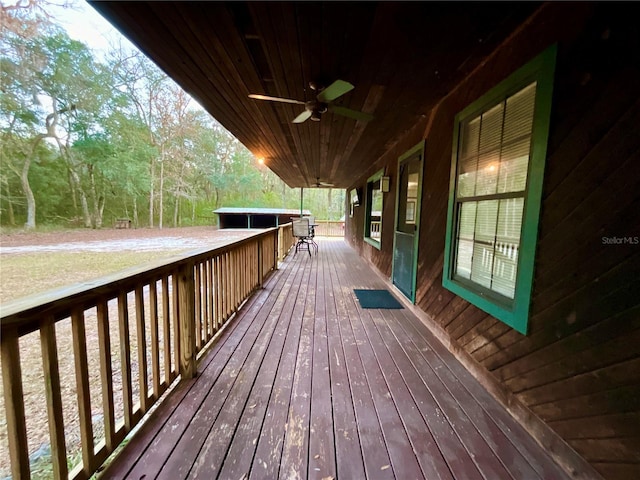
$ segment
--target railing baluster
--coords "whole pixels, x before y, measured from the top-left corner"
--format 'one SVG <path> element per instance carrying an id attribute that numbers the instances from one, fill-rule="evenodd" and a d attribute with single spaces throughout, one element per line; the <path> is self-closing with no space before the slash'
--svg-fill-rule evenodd
<path id="1" fill-rule="evenodd" d="M 0 340 L 2 364 L 2 369 L 6 416 L 7 428 L 12 475 L 13 478 L 30 478 L 28 445 L 25 418 L 21 368 L 19 349 L 19 336 L 16 328 L 3 330 Z"/>
<path id="2" fill-rule="evenodd" d="M 172 373 L 171 364 L 171 342 L 170 319 L 169 290 L 168 281 L 168 277 L 165 275 L 162 276 L 162 299 L 163 321 L 164 358 L 165 378 L 166 385 L 169 386 L 173 380 L 174 377 Z"/>
<path id="3" fill-rule="evenodd" d="M 130 352 L 130 342 L 129 327 L 128 308 L 127 291 L 121 290 L 118 296 L 118 314 L 120 345 L 120 355 L 122 378 L 124 416 L 124 423 L 126 432 L 130 431 L 132 427 L 132 418 L 133 414 L 132 397 L 131 363 Z"/>
<path id="4" fill-rule="evenodd" d="M 233 252 L 227 252 L 225 257 L 226 263 L 226 276 L 225 281 L 228 294 L 227 312 L 225 322 L 227 321 L 233 312 L 234 306 L 233 307 L 234 293 L 234 284 L 232 276 L 233 268 Z"/>
<path id="5" fill-rule="evenodd" d="M 158 399 L 161 393 L 160 390 L 161 386 L 160 371 L 159 346 L 159 328 L 158 324 L 157 293 L 157 281 L 155 278 L 149 285 L 150 324 L 151 344 L 152 368 L 153 392 L 153 397 L 154 401 Z"/>
<path id="6" fill-rule="evenodd" d="M 195 304 L 194 308 L 195 316 L 195 339 L 197 352 L 202 348 L 202 313 L 201 311 L 202 305 L 201 273 L 200 262 L 197 262 L 194 267 L 195 275 L 194 290 Z"/>
<path id="7" fill-rule="evenodd" d="M 213 274 L 214 259 L 210 258 L 207 262 L 208 284 L 208 292 L 209 298 L 208 303 L 209 307 L 208 314 L 208 329 L 207 342 L 211 339 L 215 333 L 215 318 L 214 295 L 214 272 Z"/>
<path id="8" fill-rule="evenodd" d="M 261 288 L 263 287 L 264 274 L 263 269 L 263 257 L 264 253 L 263 249 L 263 245 L 261 241 L 256 242 L 257 252 L 257 256 L 256 260 L 257 264 L 257 275 L 258 287 Z"/>
<path id="9" fill-rule="evenodd" d="M 173 304 L 172 315 L 173 341 L 173 346 L 174 366 L 176 375 L 180 374 L 180 336 L 181 334 L 179 324 L 179 311 L 178 288 L 178 272 L 174 270 L 172 273 L 172 300 Z"/>
<path id="10" fill-rule="evenodd" d="M 240 269 L 238 273 L 241 275 L 241 288 L 238 300 L 239 304 L 242 300 L 242 299 L 246 294 L 248 287 L 247 282 L 250 277 L 249 276 L 247 270 L 250 270 L 252 266 L 249 262 L 247 257 L 248 251 L 248 246 L 244 245 L 241 250 Z"/>
<path id="11" fill-rule="evenodd" d="M 87 353 L 86 344 L 86 337 L 84 311 L 78 307 L 72 310 L 71 319 L 76 378 L 76 384 L 80 425 L 80 431 L 82 447 L 83 471 L 89 477 L 94 470 L 94 443 L 92 423 L 90 391 Z"/>
<path id="12" fill-rule="evenodd" d="M 135 296 L 137 336 L 137 341 L 139 377 L 139 391 L 140 409 L 144 414 L 147 410 L 149 401 L 148 398 L 148 374 L 146 348 L 146 340 L 145 317 L 143 287 L 139 283 L 135 288 Z"/>
<path id="13" fill-rule="evenodd" d="M 231 302 L 231 297 L 229 277 L 230 263 L 230 252 L 225 252 L 222 258 L 223 260 L 223 280 L 224 302 L 224 308 L 223 325 L 229 317 L 231 310 L 230 306 Z"/>
<path id="14" fill-rule="evenodd" d="M 223 296 L 222 273 L 221 263 L 222 263 L 221 255 L 217 255 L 215 258 L 215 270 L 216 290 L 215 294 L 216 312 L 215 324 L 217 332 L 222 324 L 223 312 Z"/>
<path id="15" fill-rule="evenodd" d="M 233 311 L 236 312 L 238 308 L 239 302 L 241 283 L 242 278 L 237 278 L 237 274 L 234 278 L 234 273 L 242 271 L 240 264 L 241 249 L 237 249 L 232 252 L 234 257 L 233 268 L 231 274 L 233 279 L 234 286 L 233 293 L 234 291 L 233 307 Z"/>
<path id="16" fill-rule="evenodd" d="M 112 450 L 116 447 L 115 442 L 115 423 L 114 400 L 111 357 L 111 346 L 109 324 L 108 308 L 106 299 L 101 299 L 97 305 L 98 340 L 99 344 L 100 368 L 102 388 L 102 400 L 104 419 L 105 439 L 105 443 L 108 449 Z"/>
<path id="17" fill-rule="evenodd" d="M 233 274 L 235 267 L 235 252 L 231 250 L 228 254 L 227 277 L 227 282 L 229 293 L 229 311 L 227 315 L 227 321 L 234 311 L 235 307 L 235 292 L 236 282 L 234 281 Z"/>
<path id="18" fill-rule="evenodd" d="M 48 315 L 41 325 L 40 332 L 43 366 L 50 438 L 52 464 L 54 479 L 65 479 L 68 474 L 64 426 L 57 348 L 54 317 Z"/>

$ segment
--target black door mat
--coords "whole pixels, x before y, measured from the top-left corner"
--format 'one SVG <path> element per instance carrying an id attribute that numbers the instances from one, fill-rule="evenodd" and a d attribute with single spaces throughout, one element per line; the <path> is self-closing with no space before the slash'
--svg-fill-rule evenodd
<path id="1" fill-rule="evenodd" d="M 402 309 L 403 307 L 393 296 L 388 290 L 372 290 L 354 289 L 354 292 L 359 301 L 362 308 L 365 309 Z"/>

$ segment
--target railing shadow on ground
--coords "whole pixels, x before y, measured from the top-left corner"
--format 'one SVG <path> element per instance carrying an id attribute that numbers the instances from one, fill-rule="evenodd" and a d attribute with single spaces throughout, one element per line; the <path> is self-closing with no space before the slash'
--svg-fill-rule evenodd
<path id="1" fill-rule="evenodd" d="M 175 382 L 195 377 L 199 359 L 241 306 L 277 267 L 294 243 L 290 223 L 212 250 L 199 250 L 89 282 L 54 290 L 5 304 L 0 314 L 0 344 L 6 430 L 12 478 L 31 478 L 35 450 L 46 450 L 48 472 L 55 478 L 85 479 L 93 475 Z M 42 356 L 42 369 L 36 372 L 21 371 L 21 354 Z M 48 423 L 49 439 L 30 438 L 28 426 L 34 422 Z M 63 396 L 77 395 L 77 408 L 64 408 Z"/>

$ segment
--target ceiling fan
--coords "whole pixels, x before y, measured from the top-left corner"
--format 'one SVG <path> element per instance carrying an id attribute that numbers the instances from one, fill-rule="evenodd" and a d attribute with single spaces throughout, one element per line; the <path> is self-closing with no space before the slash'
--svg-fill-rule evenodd
<path id="1" fill-rule="evenodd" d="M 333 183 L 321 182 L 319 177 L 316 177 L 316 183 L 313 185 L 317 188 L 326 187 L 333 187 L 334 185 Z"/>
<path id="2" fill-rule="evenodd" d="M 254 99 L 271 101 L 294 104 L 304 105 L 305 110 L 294 119 L 292 123 L 302 123 L 310 118 L 313 121 L 320 121 L 322 114 L 328 111 L 340 115 L 362 121 L 368 121 L 374 118 L 372 115 L 340 106 L 333 105 L 332 102 L 343 95 L 352 90 L 354 86 L 348 82 L 341 80 L 336 80 L 332 84 L 325 88 L 314 82 L 309 83 L 310 88 L 317 92 L 316 99 L 308 102 L 278 97 L 274 97 L 258 94 L 250 94 L 249 97 Z"/>

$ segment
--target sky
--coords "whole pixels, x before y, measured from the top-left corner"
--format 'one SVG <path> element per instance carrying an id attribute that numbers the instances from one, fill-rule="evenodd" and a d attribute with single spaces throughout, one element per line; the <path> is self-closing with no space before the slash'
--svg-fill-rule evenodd
<path id="1" fill-rule="evenodd" d="M 65 29 L 70 38 L 80 41 L 90 48 L 98 60 L 105 61 L 109 51 L 114 49 L 109 46 L 117 46 L 120 42 L 125 49 L 138 51 L 138 48 L 134 45 L 93 8 L 90 4 L 83 0 L 65 0 L 73 7 L 61 7 L 47 3 L 46 11 L 53 16 L 53 22 Z M 195 99 L 191 99 L 188 108 L 194 110 L 204 110 Z M 52 0 L 52 3 L 57 2 L 63 4 L 62 0 Z"/>
<path id="2" fill-rule="evenodd" d="M 72 3 L 72 8 L 65 8 L 52 5 L 47 5 L 46 9 L 54 18 L 54 22 L 64 28 L 72 39 L 80 41 L 93 50 L 97 57 L 102 59 L 109 49 L 109 45 L 117 45 L 120 40 L 126 48 L 136 48 L 116 29 L 93 8 L 85 0 L 71 0 L 67 3 Z"/>

